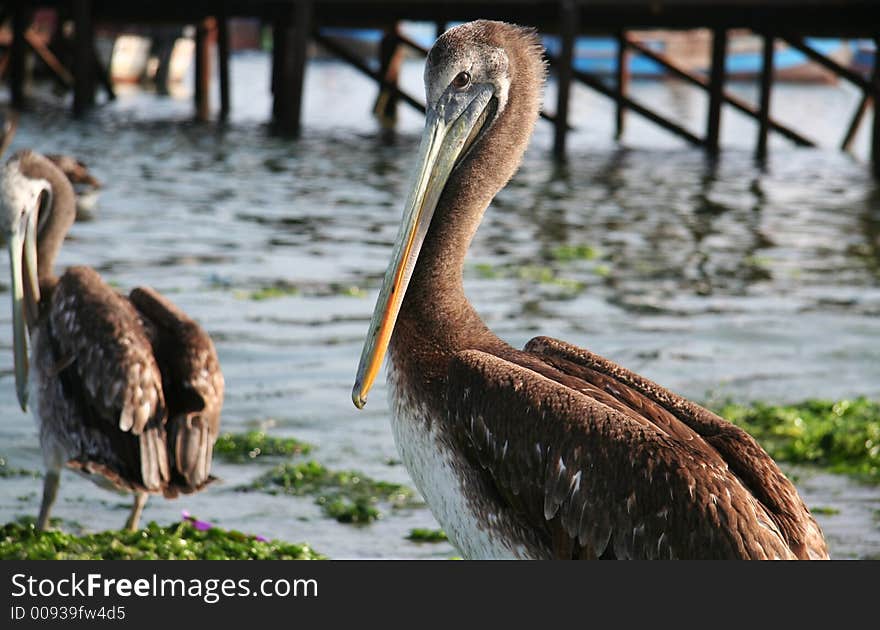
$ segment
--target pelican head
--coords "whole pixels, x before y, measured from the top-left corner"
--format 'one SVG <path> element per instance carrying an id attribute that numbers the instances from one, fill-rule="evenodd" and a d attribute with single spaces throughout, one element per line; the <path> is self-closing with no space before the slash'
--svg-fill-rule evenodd
<path id="1" fill-rule="evenodd" d="M 363 350 L 352 395 L 354 404 L 361 409 L 382 364 L 410 279 L 442 193 L 453 173 L 480 153 L 493 129 L 517 99 L 522 116 L 493 151 L 508 150 L 500 161 L 500 176 L 486 178 L 494 188 L 492 195 L 505 183 L 517 168 L 538 112 L 544 69 L 539 41 L 533 30 L 501 22 L 477 21 L 452 28 L 439 38 L 428 54 L 424 76 L 427 101 L 426 122 L 421 141 L 415 174 L 391 260 L 385 276 Z"/>
<path id="2" fill-rule="evenodd" d="M 26 325 L 33 325 L 37 318 L 40 293 L 37 264 L 37 232 L 41 209 L 51 204 L 52 188 L 47 180 L 29 175 L 26 165 L 31 152 L 21 152 L 12 156 L 0 170 L 0 229 L 5 234 L 10 257 L 15 377 L 18 400 L 23 410 L 27 407 L 28 362 Z"/>

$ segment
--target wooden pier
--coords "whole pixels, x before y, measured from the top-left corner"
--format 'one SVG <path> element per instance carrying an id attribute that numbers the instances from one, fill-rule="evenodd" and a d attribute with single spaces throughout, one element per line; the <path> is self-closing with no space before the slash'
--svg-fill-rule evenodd
<path id="1" fill-rule="evenodd" d="M 773 45 L 779 39 L 863 92 L 840 146 L 848 150 L 865 116 L 872 110 L 871 158 L 874 173 L 880 177 L 880 108 L 873 106 L 880 98 L 880 75 L 876 53 L 871 77 L 842 66 L 808 46 L 806 37 L 871 38 L 880 49 L 880 1 L 871 0 L 422 0 L 214 0 L 123 2 L 116 0 L 16 0 L 0 3 L 0 17 L 11 25 L 13 38 L 0 65 L 9 81 L 11 106 L 26 107 L 24 56 L 33 50 L 62 82 L 73 90 L 73 115 L 83 115 L 93 106 L 99 84 L 113 97 L 108 74 L 95 55 L 95 24 L 192 24 L 196 26 L 195 112 L 201 120 L 212 118 L 209 90 L 214 49 L 220 85 L 219 120 L 228 118 L 234 77 L 230 77 L 228 19 L 235 17 L 258 18 L 271 27 L 273 43 L 272 83 L 274 129 L 295 137 L 301 130 L 301 111 L 308 46 L 311 41 L 371 77 L 379 89 L 374 111 L 384 125 L 392 125 L 399 102 L 424 110 L 419 98 L 402 92 L 396 83 L 402 47 L 425 53 L 425 49 L 401 35 L 395 26 L 401 19 L 436 23 L 440 33 L 447 23 L 482 18 L 499 19 L 537 27 L 540 31 L 561 37 L 559 56 L 550 59 L 558 85 L 555 111 L 541 114 L 554 125 L 555 154 L 564 156 L 569 129 L 581 123 L 570 119 L 568 105 L 572 83 L 579 82 L 615 100 L 615 135 L 621 136 L 627 114 L 639 115 L 711 153 L 719 152 L 725 105 L 756 119 L 756 156 L 766 156 L 768 134 L 776 133 L 801 146 L 813 146 L 813 140 L 769 116 L 773 82 Z M 625 59 L 633 52 L 649 57 L 674 76 L 707 92 L 708 103 L 705 133 L 696 134 L 629 95 Z M 713 34 L 710 70 L 707 77 L 676 66 L 672 59 L 650 49 L 628 35 L 632 30 L 710 28 Z M 748 29 L 764 38 L 759 103 L 749 103 L 725 91 L 728 30 Z M 35 43 L 27 30 L 35 9 L 50 8 L 74 24 L 72 67 L 66 68 Z M 573 68 L 574 41 L 580 35 L 610 35 L 618 40 L 616 78 L 611 81 Z M 326 27 L 375 28 L 384 30 L 377 67 L 321 32 Z"/>

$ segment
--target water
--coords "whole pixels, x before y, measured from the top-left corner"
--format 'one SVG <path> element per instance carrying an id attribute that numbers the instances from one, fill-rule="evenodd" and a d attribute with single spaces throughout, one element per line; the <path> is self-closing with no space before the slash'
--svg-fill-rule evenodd
<path id="1" fill-rule="evenodd" d="M 799 401 L 809 397 L 880 396 L 880 192 L 863 162 L 867 140 L 863 130 L 854 159 L 834 150 L 859 95 L 844 86 L 779 86 L 774 95 L 774 113 L 826 147 L 807 151 L 774 139 L 770 160 L 763 169 L 752 161 L 753 123 L 727 110 L 723 125 L 724 154 L 718 164 L 631 115 L 622 147 L 611 141 L 612 108 L 604 98 L 577 87 L 572 104 L 577 131 L 570 137 L 571 158 L 564 168 L 547 159 L 553 129 L 542 121 L 520 172 L 494 203 L 472 247 L 466 279 L 467 291 L 491 327 L 516 346 L 537 334 L 556 336 L 590 348 L 699 401 L 738 400 Z M 308 75 L 304 139 L 296 143 L 270 137 L 263 126 L 270 109 L 268 59 L 261 54 L 234 56 L 233 122 L 223 129 L 189 123 L 191 103 L 132 91 L 80 123 L 69 120 L 64 104 L 45 94 L 37 115 L 25 116 L 14 146 L 71 153 L 86 161 L 105 183 L 94 222 L 75 224 L 59 264 L 90 263 L 120 289 L 146 283 L 167 294 L 205 326 L 215 339 L 228 385 L 222 429 L 235 432 L 263 426 L 274 435 L 296 437 L 318 445 L 314 457 L 329 467 L 359 470 L 378 479 L 409 483 L 391 438 L 383 378 L 363 412 L 356 411 L 348 398 L 365 330 L 396 229 L 422 122 L 420 116 L 403 108 L 397 138 L 383 138 L 369 112 L 375 90 L 355 72 L 337 63 L 312 63 Z M 236 493 L 270 464 L 231 465 L 218 461 L 214 470 L 225 482 L 195 496 L 149 502 L 143 518 L 168 524 L 184 509 L 221 526 L 310 544 L 334 558 L 455 556 L 451 545 L 414 544 L 403 539 L 412 527 L 437 527 L 427 508 L 392 512 L 367 528 L 342 525 L 323 518 L 311 499 Z M 808 506 L 840 509 L 838 515 L 818 517 L 836 557 L 880 556 L 880 491 L 838 476 L 793 470 Z M 35 426 L 17 407 L 11 371 L 11 331 L 7 288 L 0 304 L 0 453 L 13 468 L 41 469 Z M 69 527 L 121 527 L 130 501 L 66 473 L 54 512 Z M 702 95 L 674 83 L 634 83 L 634 97 L 669 113 L 699 132 L 705 109 Z M 0 522 L 37 513 L 41 482 L 26 476 L 0 481 Z M 560 262 L 552 255 L 560 244 L 593 248 L 595 259 Z M 251 291 L 278 284 L 297 287 L 297 294 L 259 301 L 247 299 Z M 421 67 L 416 61 L 405 65 L 404 85 L 418 95 Z M 753 98 L 754 88 L 737 84 L 734 91 Z"/>

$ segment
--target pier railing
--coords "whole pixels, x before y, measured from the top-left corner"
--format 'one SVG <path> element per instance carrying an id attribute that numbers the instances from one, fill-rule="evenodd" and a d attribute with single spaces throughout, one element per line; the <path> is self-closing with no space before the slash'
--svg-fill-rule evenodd
<path id="1" fill-rule="evenodd" d="M 448 23 L 481 18 L 498 19 L 530 25 L 560 38 L 559 53 L 550 58 L 558 85 L 555 111 L 541 114 L 555 126 L 554 153 L 564 155 L 568 131 L 580 122 L 569 120 L 568 104 L 572 82 L 579 82 L 615 100 L 616 134 L 622 134 L 627 113 L 642 116 L 671 133 L 710 152 L 718 152 L 724 104 L 757 120 L 756 155 L 766 155 L 768 134 L 777 133 L 800 146 L 813 146 L 813 140 L 769 115 L 774 76 L 773 59 L 774 43 L 780 39 L 835 75 L 855 85 L 863 93 L 840 147 L 848 150 L 866 113 L 873 108 L 873 124 L 870 145 L 874 173 L 880 176 L 880 115 L 875 104 L 880 96 L 877 53 L 869 77 L 834 61 L 806 44 L 806 37 L 868 38 L 880 49 L 880 0 L 379 0 L 151 0 L 147 2 L 120 2 L 116 0 L 15 0 L 0 3 L 0 17 L 11 25 L 12 38 L 0 65 L 9 82 L 12 106 L 25 108 L 25 57 L 30 50 L 43 60 L 59 81 L 73 91 L 73 113 L 80 116 L 93 107 L 99 85 L 113 98 L 111 78 L 95 52 L 95 24 L 130 24 L 187 23 L 196 25 L 195 83 L 194 98 L 197 118 L 210 119 L 211 42 L 215 39 L 220 92 L 219 119 L 225 119 L 230 112 L 229 20 L 234 17 L 254 17 L 271 26 L 273 46 L 272 79 L 274 128 L 293 137 L 300 133 L 304 77 L 310 41 L 374 79 L 380 92 L 374 112 L 387 124 L 392 124 L 398 102 L 424 110 L 420 98 L 402 92 L 397 83 L 401 46 L 425 53 L 425 48 L 401 35 L 395 25 L 402 20 L 435 22 L 440 33 Z M 626 58 L 632 52 L 648 57 L 674 76 L 705 91 L 709 100 L 704 134 L 695 133 L 630 96 Z M 678 66 L 674 60 L 646 46 L 629 35 L 632 30 L 706 28 L 712 31 L 711 63 L 707 77 Z M 746 28 L 763 37 L 759 103 L 749 103 L 725 91 L 725 63 L 728 53 L 728 30 Z M 73 23 L 73 66 L 67 69 L 48 49 L 28 33 L 31 17 L 38 8 L 51 8 Z M 575 38 L 585 35 L 612 35 L 618 41 L 616 74 L 612 82 L 574 67 Z M 378 68 L 321 31 L 328 27 L 381 28 L 385 33 L 378 54 Z"/>

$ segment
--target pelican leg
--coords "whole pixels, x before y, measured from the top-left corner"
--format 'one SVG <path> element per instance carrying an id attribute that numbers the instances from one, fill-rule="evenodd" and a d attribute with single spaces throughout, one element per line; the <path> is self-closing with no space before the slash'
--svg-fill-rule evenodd
<path id="1" fill-rule="evenodd" d="M 143 492 L 139 493 L 136 493 L 133 507 L 125 526 L 125 529 L 129 531 L 137 531 L 140 518 L 148 498 L 148 494 Z"/>
<path id="2" fill-rule="evenodd" d="M 44 480 L 43 495 L 39 515 L 37 521 L 37 531 L 44 531 L 48 528 L 50 511 L 55 500 L 60 481 L 60 470 L 47 470 Z"/>

